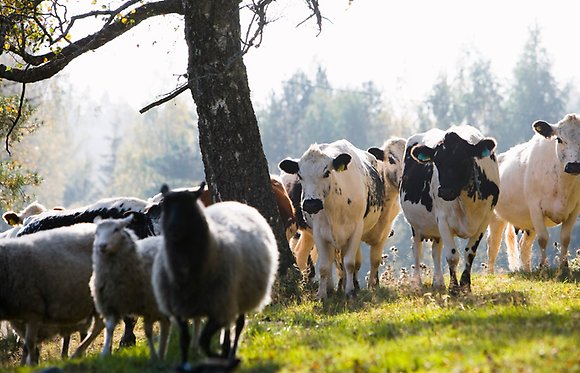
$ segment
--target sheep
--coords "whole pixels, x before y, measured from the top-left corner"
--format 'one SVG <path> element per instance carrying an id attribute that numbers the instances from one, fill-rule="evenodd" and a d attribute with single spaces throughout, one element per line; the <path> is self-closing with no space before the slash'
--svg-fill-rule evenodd
<path id="1" fill-rule="evenodd" d="M 104 327 L 99 317 L 95 317 L 96 313 L 88 285 L 92 270 L 92 263 L 91 259 L 95 228 L 94 224 L 80 224 L 69 227 L 63 227 L 44 232 L 40 232 L 24 237 L 0 240 L 0 320 L 25 322 L 24 342 L 27 355 L 25 360 L 26 364 L 35 364 L 39 361 L 36 346 L 39 327 L 48 324 L 62 326 L 78 323 L 89 318 L 95 318 L 91 334 L 85 338 L 73 356 L 80 356 Z"/>
<path id="2" fill-rule="evenodd" d="M 222 357 L 227 358 L 226 365 L 232 369 L 240 361 L 235 358 L 240 335 L 245 323 L 245 313 L 261 309 L 270 302 L 270 294 L 278 266 L 278 251 L 275 238 L 271 228 L 265 219 L 255 208 L 233 201 L 216 203 L 206 208 L 198 199 L 202 192 L 170 191 L 166 184 L 161 189 L 163 194 L 161 227 L 164 245 L 155 258 L 152 277 L 154 293 L 161 311 L 173 318 L 180 330 L 180 346 L 182 358 L 180 369 L 190 370 L 187 357 L 190 338 L 186 319 L 208 317 L 198 342 L 208 357 L 217 357 L 210 349 L 211 338 L 221 329 L 225 327 L 224 340 L 222 346 Z M 229 341 L 229 330 L 235 320 L 235 333 L 233 345 Z"/>
<path id="3" fill-rule="evenodd" d="M 155 255 L 164 240 L 159 236 L 150 237 L 138 241 L 136 235 L 127 227 L 138 213 L 133 213 L 125 218 L 116 220 L 112 219 L 103 220 L 99 217 L 95 218 L 96 229 L 93 248 L 93 274 L 90 281 L 90 287 L 96 308 L 105 321 L 105 341 L 101 355 L 105 356 L 111 353 L 113 332 L 116 325 L 121 317 L 126 315 L 143 316 L 146 335 L 152 359 L 164 358 L 169 334 L 169 319 L 159 311 L 151 285 L 151 271 Z M 160 321 L 160 338 L 158 355 L 155 350 L 152 334 L 153 321 Z"/>
<path id="4" fill-rule="evenodd" d="M 35 232 L 63 226 L 67 226 L 79 223 L 92 223 L 96 216 L 104 218 L 119 218 L 123 217 L 125 213 L 132 211 L 142 212 L 149 204 L 149 202 L 138 198 L 130 197 L 116 197 L 102 199 L 92 204 L 73 209 L 68 209 L 60 211 L 46 211 L 31 218 L 17 233 L 18 237 Z M 159 230 L 156 219 L 141 218 L 133 220 L 129 228 L 133 230 L 139 238 L 143 238 L 157 234 Z M 133 332 L 135 321 L 129 317 L 124 318 L 125 330 L 120 342 L 120 346 L 131 346 L 135 344 L 135 336 Z"/>

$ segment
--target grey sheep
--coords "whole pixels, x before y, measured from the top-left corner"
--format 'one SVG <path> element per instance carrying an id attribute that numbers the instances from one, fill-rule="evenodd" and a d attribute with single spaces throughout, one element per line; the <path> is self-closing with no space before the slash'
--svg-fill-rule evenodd
<path id="1" fill-rule="evenodd" d="M 236 202 L 223 202 L 214 204 L 206 208 L 197 200 L 202 192 L 169 191 L 165 184 L 162 189 L 163 194 L 161 224 L 165 244 L 155 258 L 152 278 L 155 295 L 161 310 L 175 320 L 180 330 L 180 346 L 182 357 L 180 369 L 189 370 L 187 357 L 189 341 L 187 319 L 208 317 L 200 337 L 200 345 L 208 356 L 215 357 L 210 348 L 211 339 L 220 329 L 225 328 L 222 357 L 227 358 L 226 365 L 233 368 L 238 361 L 235 357 L 239 337 L 244 326 L 246 313 L 261 309 L 270 302 L 270 294 L 278 266 L 278 250 L 274 235 L 267 221 L 255 208 Z M 229 338 L 229 329 L 235 321 L 235 338 L 232 345 Z"/>
<path id="2" fill-rule="evenodd" d="M 68 325 L 75 324 L 94 316 L 95 321 L 91 333 L 81 344 L 73 356 L 81 355 L 102 329 L 103 325 L 96 313 L 88 285 L 92 272 L 92 247 L 95 229 L 94 224 L 80 224 L 70 227 L 63 227 L 18 238 L 0 239 L 0 320 L 25 322 L 25 347 L 28 354 L 25 360 L 27 364 L 36 364 L 38 360 L 36 344 L 38 331 L 43 324 Z"/>
<path id="3" fill-rule="evenodd" d="M 164 358 L 169 334 L 169 319 L 159 311 L 151 284 L 151 271 L 155 255 L 163 243 L 163 238 L 156 236 L 139 240 L 132 230 L 126 229 L 133 219 L 134 214 L 122 219 L 102 219 L 98 217 L 94 220 L 96 227 L 93 249 L 93 273 L 90 283 L 91 293 L 95 302 L 96 309 L 105 321 L 105 341 L 101 355 L 110 355 L 114 329 L 121 318 L 128 315 L 144 317 L 144 327 L 152 359 Z M 152 333 L 154 321 L 160 321 L 160 333 L 159 350 L 156 354 Z"/>

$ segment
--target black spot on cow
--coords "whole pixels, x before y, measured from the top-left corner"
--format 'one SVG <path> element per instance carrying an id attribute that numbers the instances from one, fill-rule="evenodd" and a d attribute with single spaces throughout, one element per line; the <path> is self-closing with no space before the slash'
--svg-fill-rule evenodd
<path id="1" fill-rule="evenodd" d="M 382 208 L 384 204 L 385 196 L 385 191 L 384 180 L 382 176 L 373 165 L 367 163 L 365 166 L 367 173 L 369 177 L 369 181 L 367 199 L 367 203 L 364 215 L 366 217 L 372 208 L 375 207 Z"/>
<path id="2" fill-rule="evenodd" d="M 18 234 L 18 237 L 40 231 L 52 229 L 65 226 L 70 226 L 79 223 L 91 223 L 98 215 L 104 219 L 108 218 L 117 219 L 125 217 L 127 210 L 115 208 L 98 208 L 100 209 L 77 211 L 55 211 L 53 215 L 43 216 L 33 220 L 23 227 Z M 133 219 L 128 228 L 133 230 L 140 239 L 154 235 L 153 221 L 143 213 L 139 218 Z"/>
<path id="3" fill-rule="evenodd" d="M 494 182 L 488 179 L 484 172 L 481 169 L 474 161 L 472 176 L 469 181 L 469 185 L 467 187 L 467 193 L 469 197 L 473 198 L 474 202 L 476 199 L 484 200 L 491 196 L 493 198 L 492 202 L 492 206 L 495 206 L 497 204 L 499 196 L 499 189 L 498 185 Z"/>
<path id="4" fill-rule="evenodd" d="M 352 202 L 352 201 L 349 197 L 347 200 L 347 204 L 349 204 L 349 206 Z"/>
<path id="5" fill-rule="evenodd" d="M 410 151 L 413 146 L 409 146 L 405 151 L 404 164 L 404 172 L 401 179 L 401 194 L 404 195 L 404 201 L 408 201 L 414 204 L 419 204 L 424 205 L 427 211 L 432 211 L 433 205 L 433 201 L 430 192 L 430 185 L 433 172 L 433 166 L 431 163 L 425 164 L 421 164 L 411 156 Z"/>

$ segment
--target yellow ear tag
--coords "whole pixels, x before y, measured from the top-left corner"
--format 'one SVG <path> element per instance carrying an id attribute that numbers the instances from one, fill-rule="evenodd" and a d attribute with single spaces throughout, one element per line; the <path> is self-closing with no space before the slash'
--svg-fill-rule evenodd
<path id="1" fill-rule="evenodd" d="M 7 217 L 7 223 L 12 226 L 19 224 L 18 218 L 16 218 L 12 215 L 11 215 Z"/>
<path id="2" fill-rule="evenodd" d="M 341 172 L 346 170 L 346 166 L 343 164 L 341 164 L 337 169 L 338 172 Z"/>

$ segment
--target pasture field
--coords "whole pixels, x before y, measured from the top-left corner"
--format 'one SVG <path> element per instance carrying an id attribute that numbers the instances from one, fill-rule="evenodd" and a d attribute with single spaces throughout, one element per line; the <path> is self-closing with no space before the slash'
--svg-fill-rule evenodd
<path id="1" fill-rule="evenodd" d="M 239 372 L 548 372 L 580 372 L 580 271 L 575 267 L 565 279 L 549 270 L 526 273 L 490 275 L 477 274 L 473 277 L 472 294 L 456 297 L 430 293 L 428 287 L 418 291 L 400 279 L 389 281 L 376 292 L 360 291 L 355 300 L 345 300 L 341 294 L 336 294 L 323 304 L 315 300 L 313 287 L 306 288 L 302 301 L 277 302 L 259 314 L 249 317 L 238 354 L 242 361 Z M 103 340 L 100 336 L 85 358 L 64 362 L 59 360 L 59 340 L 43 346 L 41 366 L 34 369 L 17 367 L 18 354 L 14 345 L 4 341 L 0 353 L 2 371 L 33 372 L 45 367 L 58 366 L 66 372 L 173 372 L 179 358 L 176 333 L 172 334 L 167 362 L 150 363 L 142 331 L 139 330 L 137 347 L 117 351 L 110 357 L 102 359 L 97 355 Z"/>

